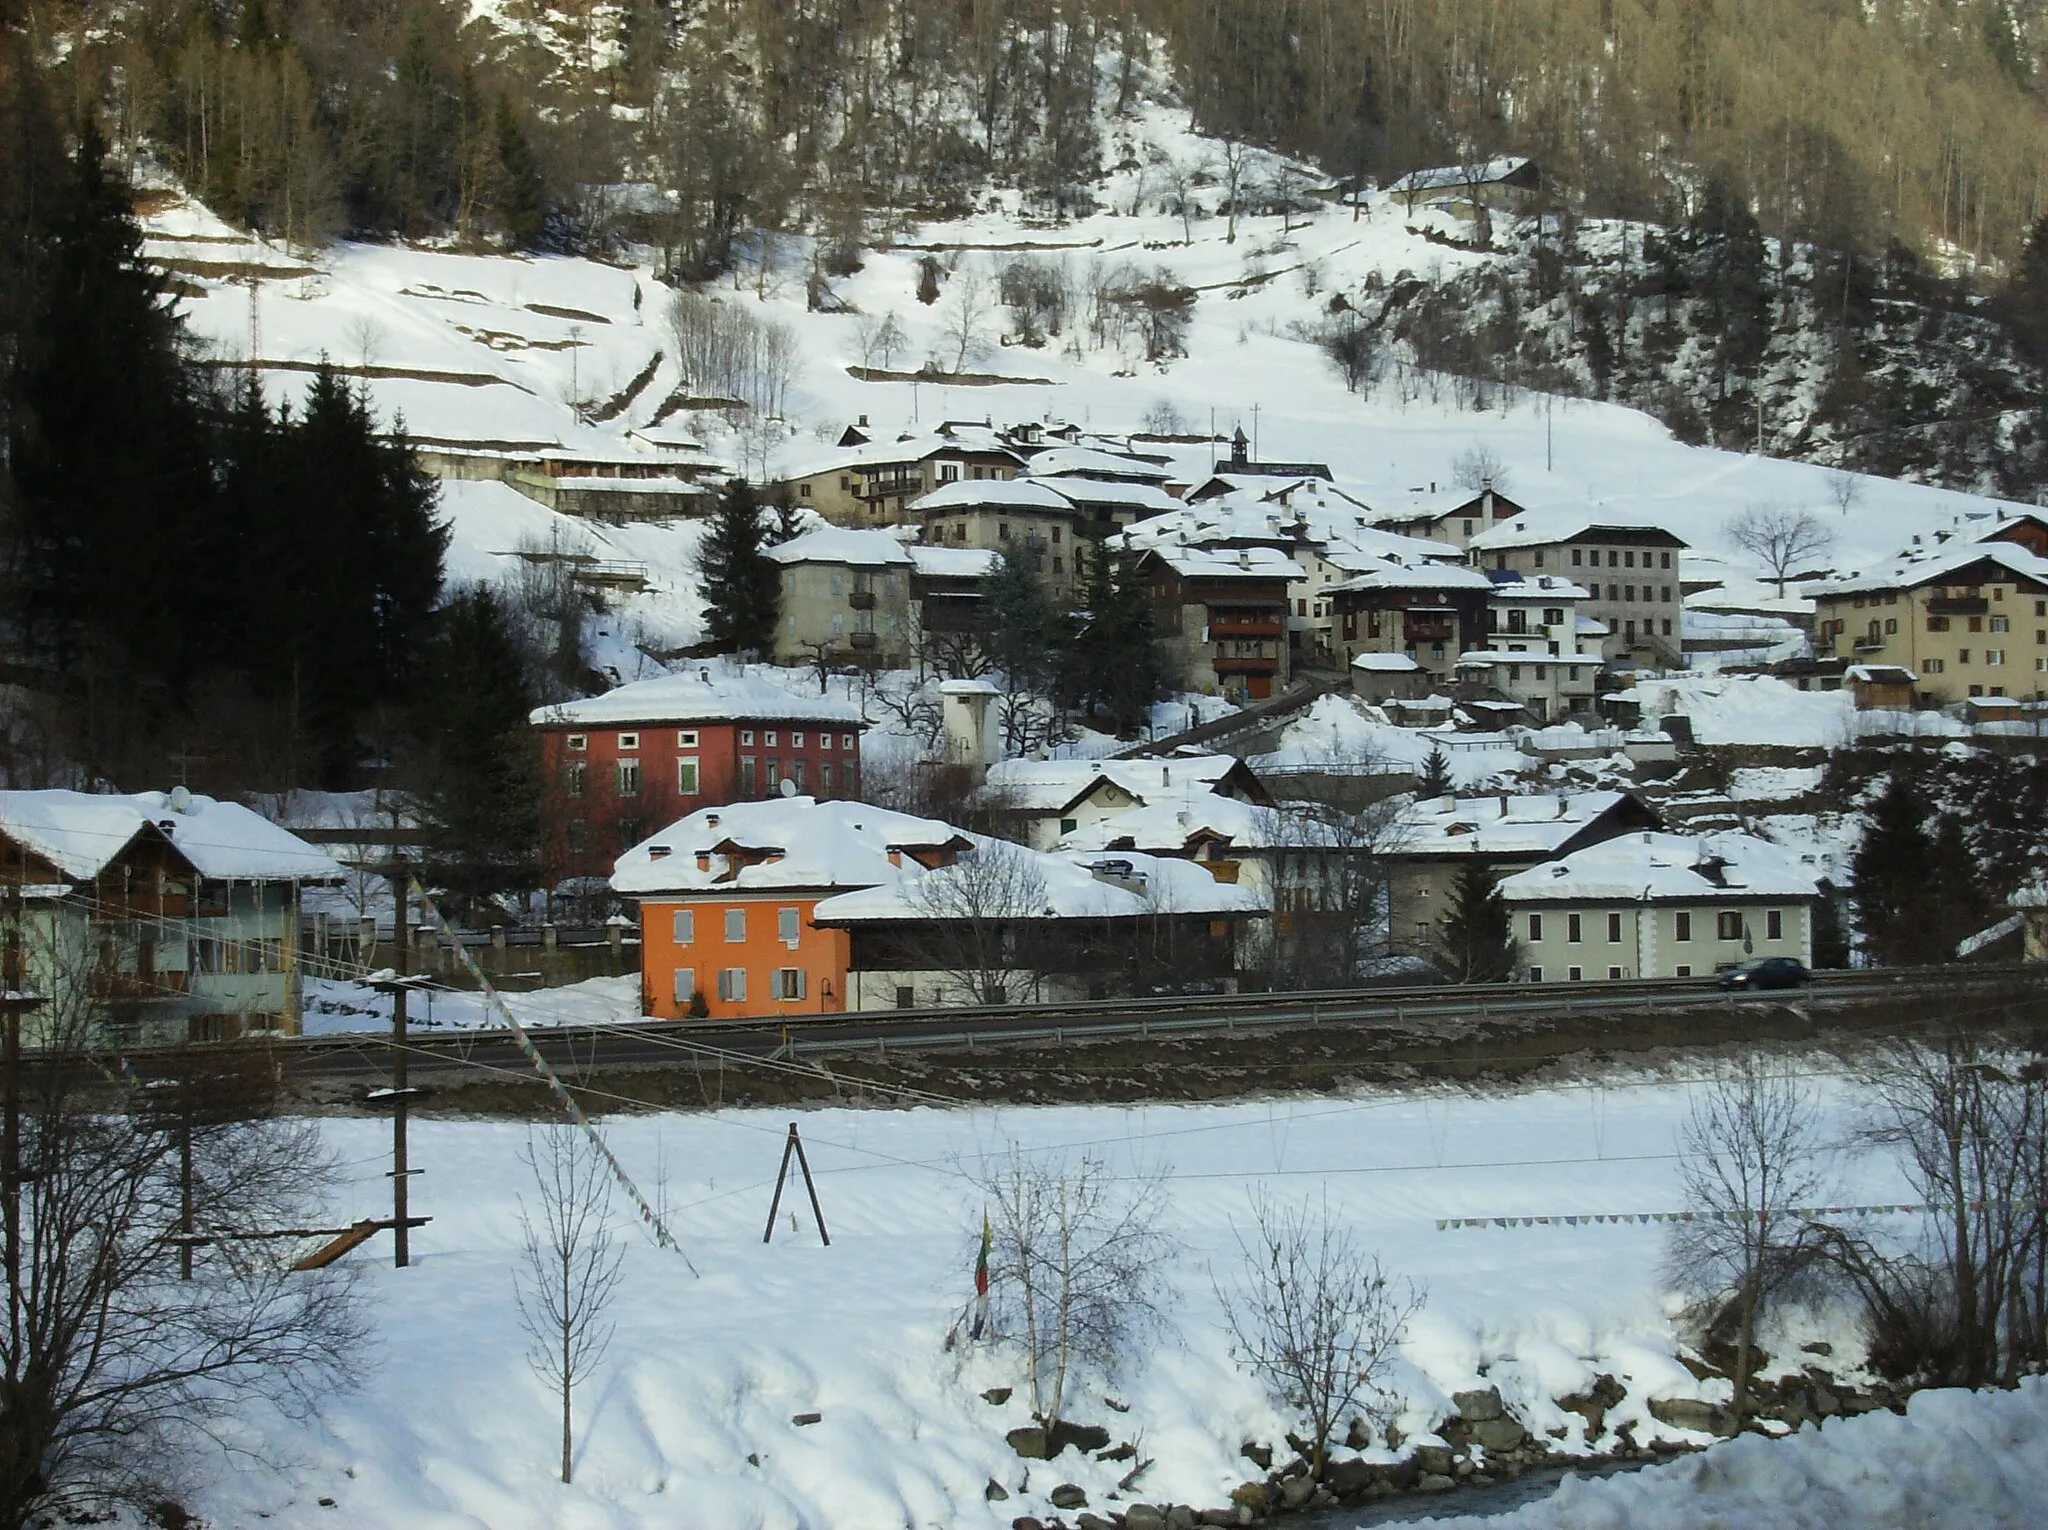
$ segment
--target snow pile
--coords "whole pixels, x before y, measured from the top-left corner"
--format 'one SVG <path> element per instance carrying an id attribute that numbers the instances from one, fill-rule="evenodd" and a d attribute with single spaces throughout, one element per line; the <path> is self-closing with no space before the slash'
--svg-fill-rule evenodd
<path id="1" fill-rule="evenodd" d="M 1928 1391 L 1913 1396 L 1904 1417 L 1886 1413 L 1834 1419 L 1784 1440 L 1742 1437 L 1680 1462 L 1596 1480 L 1570 1479 L 1549 1500 L 1485 1521 L 1500 1530 L 1725 1530 L 1742 1525 L 1782 1530 L 1977 1530 L 2038 1525 L 2048 1508 L 2048 1378 L 2029 1377 L 2013 1392 Z M 1431 1518 L 1417 1525 L 1464 1525 L 1469 1520 Z"/>
<path id="2" fill-rule="evenodd" d="M 1388 720 L 1384 711 L 1343 696 L 1321 696 L 1301 717 L 1286 726 L 1276 749 L 1249 762 L 1261 776 L 1333 770 L 1349 772 L 1419 770 L 1436 749 L 1443 749 L 1455 784 L 1462 787 L 1484 784 L 1498 774 L 1518 770 L 1529 762 L 1515 742 L 1505 735 L 1461 735 L 1401 727 Z"/>
<path id="3" fill-rule="evenodd" d="M 1831 748 L 1847 745 L 1856 732 L 1854 699 L 1847 691 L 1805 691 L 1774 677 L 1679 676 L 1640 681 L 1620 698 L 1636 700 L 1646 723 L 1674 715 L 1690 720 L 1695 742 L 1708 745 L 1772 745 L 1786 747 Z"/>
<path id="4" fill-rule="evenodd" d="M 1755 767 L 1739 769 L 1731 773 L 1727 796 L 1738 802 L 1763 801 L 1780 801 L 1805 795 L 1818 790 L 1825 774 L 1824 766 L 1807 767 Z"/>

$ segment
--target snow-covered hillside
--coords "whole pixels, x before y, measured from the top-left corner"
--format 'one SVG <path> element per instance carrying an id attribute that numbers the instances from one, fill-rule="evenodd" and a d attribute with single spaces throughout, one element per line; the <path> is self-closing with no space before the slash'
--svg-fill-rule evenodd
<path id="1" fill-rule="evenodd" d="M 1838 532 L 1833 564 L 1856 568 L 1991 504 L 1971 496 L 1885 480 L 1862 480 L 1845 515 L 1826 471 L 1809 465 L 1684 446 L 1648 416 L 1613 406 L 1521 394 L 1482 412 L 1459 407 L 1445 380 L 1396 366 L 1365 396 L 1352 395 L 1307 335 L 1327 317 L 1333 298 L 1412 274 L 1426 279 L 1496 259 L 1423 237 L 1460 230 L 1442 213 L 1408 211 L 1378 194 L 1360 209 L 1317 203 L 1313 212 L 1240 217 L 1233 244 L 1214 177 L 1221 150 L 1190 133 L 1185 113 L 1156 104 L 1112 125 L 1114 172 L 1098 190 L 1104 212 L 1053 227 L 1025 219 L 1014 193 L 989 193 L 975 216 L 866 257 L 863 270 L 830 286 L 831 313 L 810 309 L 811 241 L 775 236 L 714 297 L 792 330 L 800 360 L 782 422 L 677 407 L 688 391 L 663 323 L 670 294 L 647 267 L 344 243 L 309 255 L 251 243 L 187 201 L 172 199 L 149 215 L 150 251 L 179 272 L 192 325 L 226 363 L 246 359 L 254 331 L 268 393 L 289 397 L 321 357 L 365 377 L 378 407 L 426 442 L 631 452 L 684 442 L 757 477 L 816 461 L 844 426 L 865 415 L 877 433 L 931 427 L 946 419 L 1067 420 L 1101 432 L 1246 430 L 1264 459 L 1327 462 L 1341 485 L 1387 513 L 1451 480 L 1458 456 L 1481 442 L 1504 464 L 1512 496 L 1531 507 L 1596 503 L 1652 516 L 1740 573 L 1755 564 L 1728 540 L 1727 522 L 1750 505 L 1811 507 Z M 656 589 L 621 613 L 669 644 L 696 636 L 687 533 L 608 531 L 516 505 L 511 491 L 475 485 L 450 492 L 459 577 L 488 572 L 523 542 L 562 540 L 649 565 Z M 1107 282 L 1158 274 L 1197 292 L 1183 355 L 1148 363 L 1138 338 L 1089 335 L 1084 299 Z M 996 301 L 999 268 L 1022 257 L 1058 274 L 1077 312 L 1041 347 L 1002 343 L 1013 316 Z M 859 380 L 852 369 L 956 369 L 1011 381 Z M 863 341 L 890 314 L 906 338 L 885 357 Z M 923 261 L 943 268 L 939 301 L 917 301 Z M 1203 214 L 1187 221 L 1167 209 L 1182 185 Z M 1212 447 L 1179 448 L 1186 472 L 1208 467 Z"/>

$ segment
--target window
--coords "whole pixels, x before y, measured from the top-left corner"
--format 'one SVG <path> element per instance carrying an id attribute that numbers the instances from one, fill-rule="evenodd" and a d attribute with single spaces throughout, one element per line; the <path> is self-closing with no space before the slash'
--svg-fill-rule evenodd
<path id="1" fill-rule="evenodd" d="M 617 743 L 618 749 L 622 752 L 638 751 L 639 745 L 639 736 L 637 732 L 622 732 L 618 734 Z"/>
<path id="2" fill-rule="evenodd" d="M 1766 912 L 1766 939 L 1770 941 L 1779 941 L 1783 939 L 1783 916 L 1781 910 L 1771 909 Z"/>
<path id="3" fill-rule="evenodd" d="M 724 938 L 727 943 L 744 943 L 747 937 L 747 918 L 745 909 L 736 907 L 726 909 L 724 916 Z"/>
<path id="4" fill-rule="evenodd" d="M 1690 965 L 1679 965 L 1674 968 L 1674 976 L 1678 978 L 1688 978 L 1692 976 L 1692 969 Z"/>
<path id="5" fill-rule="evenodd" d="M 1632 604 L 1636 598 L 1636 587 L 1633 585 L 1624 585 L 1624 600 Z"/>
<path id="6" fill-rule="evenodd" d="M 743 796 L 752 796 L 756 790 L 756 759 L 752 756 L 742 756 L 739 761 L 740 773 L 740 790 Z"/>
<path id="7" fill-rule="evenodd" d="M 1540 984 L 1544 981 L 1544 969 L 1540 966 L 1532 966 L 1527 969 L 1528 982 Z"/>
<path id="8" fill-rule="evenodd" d="M 1983 631 L 1983 618 L 1973 616 L 1968 619 L 1968 630 L 1973 633 L 1978 633 Z"/>
<path id="9" fill-rule="evenodd" d="M 720 969 L 718 981 L 718 996 L 720 1000 L 730 1002 L 744 1002 L 746 998 L 746 971 L 743 967 Z"/>
<path id="10" fill-rule="evenodd" d="M 1474 521 L 1470 519 L 1466 519 L 1461 522 L 1462 530 L 1462 535 L 1469 538 L 1474 534 Z"/>
<path id="11" fill-rule="evenodd" d="M 1009 525 L 1005 522 L 998 522 L 998 540 L 1003 541 L 1007 541 L 1009 537 Z"/>
<path id="12" fill-rule="evenodd" d="M 1994 616 L 1989 619 L 1989 630 L 1993 633 L 2007 633 L 2010 629 L 2010 621 L 2008 617 L 2002 616 Z"/>
<path id="13" fill-rule="evenodd" d="M 1536 568 L 1543 568 L 1545 555 L 1543 549 L 1536 549 L 1533 554 L 1533 566 Z"/>
<path id="14" fill-rule="evenodd" d="M 907 986 L 897 986 L 894 991 L 895 997 L 895 1007 L 899 1009 L 909 1009 L 915 1007 L 915 991 L 913 987 Z"/>
<path id="15" fill-rule="evenodd" d="M 791 748 L 803 748 L 805 744 L 805 734 L 800 731 L 791 732 L 790 738 Z"/>
<path id="16" fill-rule="evenodd" d="M 587 750 L 588 744 L 587 734 L 569 734 L 566 738 L 566 747 L 571 751 L 581 752 Z"/>
<path id="17" fill-rule="evenodd" d="M 1927 630 L 1931 633 L 1945 632 L 1949 630 L 1949 618 L 1945 616 L 1928 616 L 1927 621 Z"/>
<path id="18" fill-rule="evenodd" d="M 1610 549 L 1607 554 L 1607 567 L 1614 568 L 1619 566 L 1619 553 L 1615 550 Z"/>
<path id="19" fill-rule="evenodd" d="M 1724 910 L 1717 913 L 1717 938 L 1721 940 L 1740 940 L 1743 936 L 1743 927 L 1742 916 L 1739 910 Z"/>
<path id="20" fill-rule="evenodd" d="M 1569 943 L 1580 943 L 1582 938 L 1581 916 L 1577 913 L 1572 913 L 1567 916 L 1567 939 Z"/>
<path id="21" fill-rule="evenodd" d="M 742 746 L 753 746 L 755 742 L 755 732 L 751 729 L 742 729 L 740 732 L 739 741 Z"/>
<path id="22" fill-rule="evenodd" d="M 1660 554 L 1660 568 L 1669 570 L 1672 565 L 1671 561 L 1672 555 L 1667 549 Z"/>
<path id="23" fill-rule="evenodd" d="M 1572 550 L 1572 563 L 1574 567 L 1583 566 L 1583 558 L 1581 549 L 1574 547 Z"/>
<path id="24" fill-rule="evenodd" d="M 1582 981 L 1582 968 L 1575 966 L 1568 967 L 1568 980 L 1574 982 Z"/>
<path id="25" fill-rule="evenodd" d="M 1530 914 L 1528 918 L 1528 939 L 1532 942 L 1539 942 L 1543 939 L 1542 928 L 1542 914 Z"/>
<path id="26" fill-rule="evenodd" d="M 763 741 L 765 747 L 773 748 L 778 746 L 778 733 L 774 730 L 766 730 Z"/>
<path id="27" fill-rule="evenodd" d="M 808 499 L 812 497 L 812 485 L 806 482 L 799 485 L 799 493 L 801 498 Z"/>
<path id="28" fill-rule="evenodd" d="M 818 795 L 822 798 L 828 798 L 832 795 L 833 769 L 830 762 L 824 762 L 819 765 Z"/>
<path id="29" fill-rule="evenodd" d="M 1937 674 L 1945 672 L 1945 660 L 1938 658 L 1929 658 L 1922 661 L 1920 667 L 1926 673 Z"/>
<path id="30" fill-rule="evenodd" d="M 1664 618 L 1661 623 L 1661 635 L 1667 637 L 1672 636 L 1672 621 L 1668 618 Z"/>
<path id="31" fill-rule="evenodd" d="M 691 796 L 698 794 L 700 787 L 699 761 L 695 756 L 677 760 L 677 788 L 680 795 Z"/>
<path id="32" fill-rule="evenodd" d="M 1967 648 L 1959 648 L 1956 655 L 1958 663 L 1968 665 L 1971 661 L 1971 650 Z"/>
<path id="33" fill-rule="evenodd" d="M 637 796 L 640 790 L 640 765 L 638 759 L 622 759 L 617 762 L 617 791 L 620 796 Z"/>
<path id="34" fill-rule="evenodd" d="M 1609 943 L 1620 943 L 1623 937 L 1622 932 L 1623 919 L 1621 914 L 1617 912 L 1610 912 L 1607 917 L 1607 938 Z"/>
<path id="35" fill-rule="evenodd" d="M 1885 635 L 1896 635 L 1898 631 L 1898 618 L 1885 618 L 1883 630 Z"/>
<path id="36" fill-rule="evenodd" d="M 564 774 L 565 795 L 574 799 L 585 795 L 587 776 L 587 763 L 582 761 L 572 761 L 567 764 Z"/>
<path id="37" fill-rule="evenodd" d="M 948 483 L 960 481 L 960 468 L 958 463 L 942 463 L 937 466 L 940 483 Z"/>
<path id="38" fill-rule="evenodd" d="M 1672 593 L 1670 585 L 1660 586 L 1660 599 L 1661 603 L 1671 603 L 1672 599 Z"/>
<path id="39" fill-rule="evenodd" d="M 673 975 L 673 998 L 676 1005 L 688 1005 L 695 996 L 695 969 L 685 968 L 676 968 Z"/>
<path id="40" fill-rule="evenodd" d="M 672 937 L 675 944 L 682 945 L 692 944 L 694 940 L 694 910 L 675 910 L 672 915 Z"/>
<path id="41" fill-rule="evenodd" d="M 2005 650 L 2001 648 L 1985 649 L 1984 660 L 1988 666 L 1996 667 L 2001 666 L 2005 663 Z"/>
<path id="42" fill-rule="evenodd" d="M 1607 600 L 1611 603 L 1619 602 L 1619 586 L 1611 583 L 1606 586 L 1607 596 Z"/>
<path id="43" fill-rule="evenodd" d="M 801 1000 L 807 996 L 807 975 L 802 968 L 782 968 L 774 970 L 773 979 L 773 997 L 780 1001 Z"/>
<path id="44" fill-rule="evenodd" d="M 1679 910 L 1674 915 L 1674 940 L 1680 942 L 1690 942 L 1692 938 L 1692 918 L 1690 910 Z"/>
<path id="45" fill-rule="evenodd" d="M 778 939 L 787 946 L 793 948 L 800 942 L 801 924 L 801 915 L 799 909 L 792 907 L 778 909 L 777 924 Z"/>
<path id="46" fill-rule="evenodd" d="M 1610 981 L 1619 981 L 1623 976 L 1623 968 L 1619 966 L 1610 966 L 1607 970 L 1607 976 Z"/>
<path id="47" fill-rule="evenodd" d="M 800 792 L 804 789 L 805 781 L 805 762 L 800 759 L 790 761 L 789 778 L 796 790 Z"/>
<path id="48" fill-rule="evenodd" d="M 765 783 L 768 794 L 773 795 L 779 787 L 781 776 L 781 760 L 771 757 L 767 762 Z"/>
<path id="49" fill-rule="evenodd" d="M 1635 553 L 1631 550 L 1625 552 L 1624 559 L 1624 566 L 1628 568 L 1635 568 Z"/>
<path id="50" fill-rule="evenodd" d="M 843 751 L 853 751 L 856 747 L 856 736 L 850 733 L 842 735 L 841 746 Z"/>

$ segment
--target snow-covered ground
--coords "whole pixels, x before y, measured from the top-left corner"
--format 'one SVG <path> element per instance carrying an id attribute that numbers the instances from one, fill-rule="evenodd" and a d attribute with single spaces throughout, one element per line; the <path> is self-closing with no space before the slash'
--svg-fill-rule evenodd
<path id="1" fill-rule="evenodd" d="M 516 1018 L 525 1026 L 600 1025 L 631 1022 L 641 1018 L 640 979 L 636 973 L 620 977 L 599 977 L 572 984 L 526 992 L 505 992 L 502 996 Z M 391 1022 L 391 999 L 363 982 L 335 977 L 307 978 L 303 1034 L 316 1035 L 388 1030 Z M 407 1001 L 408 1026 L 428 1030 L 503 1029 L 504 1020 L 480 992 L 427 986 L 414 992 Z"/>
<path id="2" fill-rule="evenodd" d="M 1674 1302 L 1660 1273 L 1665 1227 L 1637 1216 L 1680 1209 L 1674 1137 L 1692 1086 L 1673 1078 L 1637 1074 L 1487 1097 L 1438 1088 L 1200 1106 L 814 1110 L 799 1119 L 833 1242 L 822 1247 L 804 1198 L 785 1196 L 772 1245 L 760 1238 L 789 1114 L 724 1110 L 615 1118 L 603 1130 L 629 1172 L 665 1212 L 696 1270 L 641 1238 L 623 1202 L 613 1212 L 627 1246 L 613 1347 L 580 1396 L 576 1485 L 558 1484 L 550 1396 L 527 1371 L 513 1302 L 523 1126 L 433 1119 L 413 1126 L 413 1207 L 434 1220 L 415 1237 L 413 1269 L 383 1268 L 381 1243 L 353 1256 L 377 1331 L 356 1392 L 335 1399 L 322 1426 L 307 1432 L 251 1417 L 246 1440 L 276 1464 L 220 1469 L 197 1487 L 190 1506 L 215 1525 L 586 1527 L 674 1525 L 824 1530 L 1007 1525 L 1063 1480 L 1079 1483 L 1100 1509 L 1132 1462 L 1025 1464 L 1006 1448 L 1003 1432 L 1027 1420 L 1021 1397 L 993 1407 L 979 1393 L 1020 1381 L 1014 1355 L 984 1344 L 945 1345 L 965 1305 L 984 1198 L 972 1175 L 1019 1143 L 1033 1157 L 1096 1155 L 1115 1176 L 1165 1175 L 1168 1328 L 1115 1377 L 1080 1377 L 1069 1412 L 1134 1442 L 1151 1465 L 1126 1497 L 1211 1505 L 1247 1475 L 1238 1446 L 1291 1426 L 1232 1361 L 1215 1282 L 1232 1282 L 1253 1193 L 1321 1199 L 1399 1274 L 1427 1290 L 1394 1376 L 1407 1434 L 1424 1437 L 1459 1388 L 1494 1384 L 1533 1432 L 1563 1426 L 1562 1451 L 1587 1450 L 1583 1421 L 1552 1401 L 1610 1372 L 1629 1394 L 1608 1416 L 1641 1439 L 1690 1439 L 1649 1417 L 1650 1398 L 1703 1393 L 1675 1356 Z M 338 1119 L 321 1128 L 350 1176 L 333 1212 L 346 1219 L 386 1206 L 385 1126 Z M 1838 1373 L 1853 1372 L 1858 1340 L 1841 1317 L 1807 1315 L 1763 1342 L 1797 1360 L 1799 1341 L 1828 1339 Z M 1888 1165 L 1843 1163 L 1831 1194 L 1855 1202 L 1902 1198 Z M 1817 1060 L 1799 1064 L 1842 1121 L 1850 1087 Z M 983 1499 L 992 1478 L 1014 1495 L 1002 1504 Z"/>

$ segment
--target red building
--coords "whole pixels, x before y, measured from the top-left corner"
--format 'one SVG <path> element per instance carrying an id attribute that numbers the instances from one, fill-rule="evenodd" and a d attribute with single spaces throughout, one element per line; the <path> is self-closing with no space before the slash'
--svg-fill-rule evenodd
<path id="1" fill-rule="evenodd" d="M 787 790 L 820 799 L 860 798 L 859 742 L 865 724 L 857 707 L 836 697 L 798 696 L 774 681 L 720 662 L 626 685 L 598 696 L 535 710 L 530 719 L 543 735 L 543 868 L 550 884 L 572 877 L 605 878 L 617 856 L 657 828 L 701 808 L 778 796 Z"/>

